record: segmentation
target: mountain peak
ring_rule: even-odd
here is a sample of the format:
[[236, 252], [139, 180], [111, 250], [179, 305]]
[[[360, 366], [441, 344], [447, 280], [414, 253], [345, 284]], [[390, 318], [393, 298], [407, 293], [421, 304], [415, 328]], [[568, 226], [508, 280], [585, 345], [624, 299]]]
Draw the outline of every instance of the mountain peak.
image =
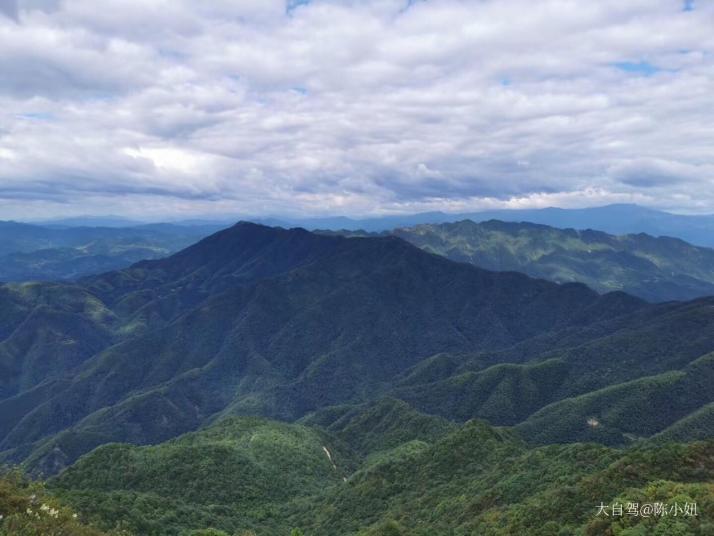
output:
[[129, 292], [151, 289], [161, 295], [180, 289], [184, 292], [197, 292], [204, 293], [233, 286], [247, 284], [265, 278], [281, 274], [313, 261], [331, 251], [345, 238], [337, 236], [326, 236], [316, 235], [300, 228], [287, 229], [243, 221], [217, 232], [189, 247], [169, 257], [158, 260], [142, 261], [121, 272], [112, 272], [88, 279], [88, 284], [105, 299], [111, 302], [124, 296]]

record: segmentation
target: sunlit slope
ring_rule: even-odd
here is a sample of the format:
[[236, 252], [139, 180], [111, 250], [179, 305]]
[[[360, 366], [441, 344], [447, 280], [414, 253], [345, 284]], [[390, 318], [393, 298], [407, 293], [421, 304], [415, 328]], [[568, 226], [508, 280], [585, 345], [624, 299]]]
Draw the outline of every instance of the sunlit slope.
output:
[[580, 281], [601, 292], [621, 290], [651, 301], [685, 300], [714, 294], [714, 249], [694, 246], [676, 238], [661, 237], [657, 238], [643, 233], [614, 236], [600, 231], [564, 229], [529, 223], [504, 222], [492, 220], [479, 223], [465, 220], [456, 223], [428, 224], [394, 230], [394, 234], [428, 251], [442, 255], [456, 261], [467, 262], [492, 270], [512, 270], [559, 282]]

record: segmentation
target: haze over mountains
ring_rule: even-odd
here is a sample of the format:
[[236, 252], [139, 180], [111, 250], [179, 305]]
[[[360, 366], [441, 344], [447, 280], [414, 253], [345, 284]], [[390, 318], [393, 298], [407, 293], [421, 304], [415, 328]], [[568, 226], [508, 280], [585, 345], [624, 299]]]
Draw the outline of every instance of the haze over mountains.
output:
[[[267, 225], [290, 227], [301, 227], [311, 230], [323, 229], [377, 232], [416, 225], [454, 222], [467, 219], [477, 222], [493, 220], [537, 223], [562, 228], [571, 228], [580, 230], [593, 229], [616, 235], [646, 233], [655, 236], [667, 236], [679, 238], [695, 245], [714, 247], [714, 215], [680, 215], [631, 204], [614, 204], [596, 207], [577, 209], [551, 208], [535, 209], [510, 209], [457, 213], [434, 212], [366, 218], [332, 217], [301, 218], [277, 216], [269, 217], [243, 217], [243, 219]], [[133, 227], [150, 223], [118, 217], [92, 217], [88, 216], [32, 222], [36, 225], [54, 227]], [[179, 225], [199, 225], [204, 224], [228, 226], [240, 218], [230, 215], [225, 215], [182, 220], [178, 219], [172, 222]]]
[[188, 246], [225, 226], [218, 224], [192, 225], [152, 224], [124, 227], [80, 226], [76, 227], [46, 226], [0, 221], [0, 281], [65, 280], [126, 267], [141, 260], [164, 257]]
[[616, 235], [645, 233], [656, 237], [663, 236], [679, 238], [695, 245], [714, 247], [714, 215], [679, 215], [630, 204], [615, 204], [598, 207], [579, 209], [548, 208], [538, 209], [508, 209], [460, 213], [451, 213], [435, 212], [401, 216], [390, 216], [364, 219], [332, 218], [290, 219], [276, 218], [255, 220], [270, 225], [302, 226], [310, 230], [324, 229], [377, 232], [416, 225], [454, 222], [468, 219], [477, 222], [496, 220], [511, 222], [531, 222], [561, 228], [571, 228], [581, 230], [593, 229]]

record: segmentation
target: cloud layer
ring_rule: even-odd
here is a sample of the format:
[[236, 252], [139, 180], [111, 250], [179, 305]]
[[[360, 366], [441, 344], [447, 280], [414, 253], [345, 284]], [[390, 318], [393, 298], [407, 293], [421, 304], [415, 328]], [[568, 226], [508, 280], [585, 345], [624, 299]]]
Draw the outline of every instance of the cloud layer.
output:
[[310, 1], [256, 0], [197, 2], [186, 0], [105, 0], [99, 5], [95, 0], [0, 0], [0, 217], [38, 217], [61, 214], [114, 213], [161, 217], [209, 214], [360, 214], [554, 205], [577, 206], [627, 201], [680, 210], [714, 212], [714, 2], [530, 0], [314, 0]]

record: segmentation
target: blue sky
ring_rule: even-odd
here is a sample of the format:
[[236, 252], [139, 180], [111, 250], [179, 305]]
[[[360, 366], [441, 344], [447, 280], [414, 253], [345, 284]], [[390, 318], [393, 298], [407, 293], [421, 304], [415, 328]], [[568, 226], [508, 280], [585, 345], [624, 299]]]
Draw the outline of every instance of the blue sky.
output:
[[642, 60], [635, 62], [630, 61], [620, 62], [616, 62], [614, 66], [628, 73], [636, 74], [640, 74], [644, 76], [652, 76], [662, 71], [662, 69], [646, 61]]
[[145, 218], [227, 215], [351, 215], [555, 206], [575, 207], [627, 202], [684, 212], [714, 212], [714, 1], [445, 0], [240, 0], [103, 0], [101, 10], [95, 0], [0, 0], [0, 220], [110, 213]]

